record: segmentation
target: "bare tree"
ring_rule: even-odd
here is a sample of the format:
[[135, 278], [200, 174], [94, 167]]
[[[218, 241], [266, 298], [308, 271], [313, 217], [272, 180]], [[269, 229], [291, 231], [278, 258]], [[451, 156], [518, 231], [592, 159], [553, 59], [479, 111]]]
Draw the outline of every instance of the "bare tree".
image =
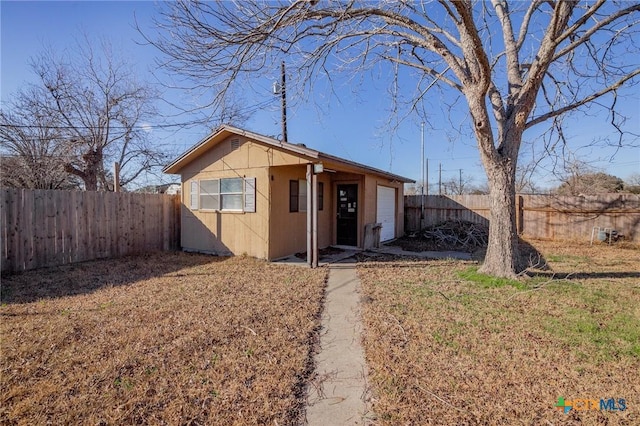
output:
[[[214, 3], [182, 0], [172, 4], [159, 24], [162, 31], [153, 43], [168, 57], [167, 67], [202, 85], [216, 88], [219, 94], [214, 103], [224, 98], [226, 92], [264, 73], [277, 69], [277, 63], [285, 57], [308, 88], [321, 76], [330, 82], [341, 70], [356, 79], [368, 70], [385, 71], [391, 75], [390, 93], [398, 106], [408, 98], [410, 111], [422, 113], [427, 91], [435, 84], [448, 88], [466, 101], [471, 126], [488, 180], [491, 203], [489, 247], [481, 271], [499, 276], [513, 276], [525, 266], [519, 257], [515, 215], [515, 174], [523, 133], [537, 124], [549, 123], [561, 138], [562, 114], [603, 101], [609, 102], [608, 120], [621, 135], [625, 117], [616, 110], [618, 90], [624, 85], [636, 84], [640, 73], [637, 34], [639, 4], [635, 2], [596, 0], [584, 3], [576, 0], [515, 2], [496, 0], [490, 2], [455, 1], [321, 1], [309, 0], [220, 2]], [[400, 83], [400, 76], [415, 79], [416, 91], [407, 96]]]
[[531, 161], [526, 163], [520, 160], [519, 161], [516, 170], [516, 178], [515, 189], [516, 193], [525, 194], [535, 194], [540, 192], [541, 190], [539, 186], [535, 181], [534, 174], [535, 173], [537, 164]]
[[565, 165], [565, 172], [561, 179], [561, 184], [556, 188], [555, 192], [560, 195], [570, 195], [574, 196], [583, 195], [592, 195], [606, 193], [613, 193], [622, 191], [624, 187], [624, 181], [620, 178], [606, 173], [593, 167], [586, 162], [575, 159]]
[[[47, 51], [33, 61], [32, 66], [39, 79], [39, 83], [29, 87], [26, 93], [18, 94], [22, 101], [13, 103], [15, 109], [6, 115], [8, 119], [16, 116], [18, 106], [26, 107], [27, 115], [35, 112], [48, 116], [46, 121], [34, 119], [3, 123], [3, 127], [15, 130], [28, 128], [33, 133], [55, 133], [55, 138], [40, 138], [39, 143], [52, 145], [57, 152], [53, 155], [61, 161], [65, 172], [81, 179], [86, 190], [113, 190], [112, 183], [108, 177], [108, 170], [113, 162], [119, 162], [121, 170], [120, 184], [125, 185], [139, 176], [142, 172], [161, 165], [165, 159], [165, 155], [150, 143], [145, 127], [153, 117], [156, 95], [150, 87], [137, 81], [131, 67], [114, 57], [108, 44], [103, 42], [99, 53], [95, 52], [89, 40], [85, 38], [85, 43], [78, 45], [76, 56], [57, 57], [52, 51]], [[8, 133], [3, 143], [16, 149], [22, 143], [19, 137], [9, 137]]]
[[60, 131], [51, 123], [51, 117], [43, 111], [39, 111], [34, 105], [30, 93], [22, 93], [11, 106], [11, 112], [0, 111], [0, 150], [2, 157], [0, 161], [0, 176], [2, 186], [7, 187], [38, 189], [68, 189], [77, 187], [77, 182], [70, 178], [64, 169], [65, 153], [60, 142]]
[[444, 190], [444, 194], [459, 195], [470, 194], [473, 189], [472, 185], [473, 181], [473, 177], [464, 175], [461, 170], [458, 177], [452, 177], [442, 183]]
[[624, 187], [625, 191], [636, 194], [640, 194], [640, 173], [634, 173], [625, 180]]

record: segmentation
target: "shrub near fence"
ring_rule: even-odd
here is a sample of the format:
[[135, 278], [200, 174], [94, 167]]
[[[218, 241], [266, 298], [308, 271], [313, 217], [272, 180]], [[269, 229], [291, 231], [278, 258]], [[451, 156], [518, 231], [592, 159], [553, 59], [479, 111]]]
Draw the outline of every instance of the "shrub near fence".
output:
[[[578, 197], [545, 195], [517, 195], [517, 227], [520, 234], [533, 238], [563, 240], [590, 240], [593, 227], [599, 227], [615, 229], [629, 241], [640, 243], [640, 196], [636, 194], [602, 194], [604, 195]], [[488, 224], [490, 215], [488, 195], [439, 196], [430, 195], [425, 197], [425, 227], [451, 219], [466, 220], [476, 223]], [[405, 196], [405, 231], [414, 232], [420, 229], [421, 215], [421, 201], [419, 196]]]
[[12, 272], [84, 261], [101, 258], [109, 258], [150, 251], [178, 249], [180, 239], [180, 196], [153, 194], [13, 189], [1, 189], [0, 236], [1, 240], [0, 255], [2, 272]]

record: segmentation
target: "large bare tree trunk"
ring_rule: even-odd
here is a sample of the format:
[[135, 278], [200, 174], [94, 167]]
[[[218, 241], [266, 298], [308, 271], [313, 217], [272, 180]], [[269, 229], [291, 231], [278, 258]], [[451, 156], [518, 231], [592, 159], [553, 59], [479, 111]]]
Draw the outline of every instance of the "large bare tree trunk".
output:
[[82, 156], [84, 168], [82, 169], [76, 168], [73, 164], [69, 163], [65, 164], [64, 167], [67, 172], [80, 178], [83, 182], [85, 186], [85, 191], [98, 191], [98, 179], [100, 171], [103, 170], [103, 158], [102, 149], [90, 149]]
[[515, 173], [515, 166], [507, 163], [500, 163], [487, 170], [487, 174], [490, 191], [489, 195], [490, 203], [490, 228], [488, 246], [484, 262], [479, 271], [491, 275], [511, 278], [515, 277], [517, 272], [522, 271], [524, 266], [520, 258], [516, 222]]

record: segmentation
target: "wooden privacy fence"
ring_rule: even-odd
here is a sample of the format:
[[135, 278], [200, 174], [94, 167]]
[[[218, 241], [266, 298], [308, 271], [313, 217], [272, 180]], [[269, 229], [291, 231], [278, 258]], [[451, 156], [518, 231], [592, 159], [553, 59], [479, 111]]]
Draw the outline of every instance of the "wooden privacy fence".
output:
[[1, 199], [0, 225], [1, 239], [0, 258], [2, 271], [12, 272], [65, 264], [101, 258], [108, 258], [150, 251], [178, 249], [180, 239], [180, 197], [157, 194], [11, 189], [0, 189]]
[[[624, 236], [626, 241], [640, 242], [640, 194], [603, 194], [601, 195], [576, 197], [570, 196], [536, 195], [517, 195], [517, 227], [520, 234], [533, 238], [563, 240], [590, 240], [594, 226], [614, 229]], [[451, 219], [459, 219], [488, 225], [490, 215], [488, 195], [441, 196], [431, 195], [425, 197], [425, 227]], [[420, 229], [421, 215], [421, 196], [405, 196], [405, 231], [414, 232]]]

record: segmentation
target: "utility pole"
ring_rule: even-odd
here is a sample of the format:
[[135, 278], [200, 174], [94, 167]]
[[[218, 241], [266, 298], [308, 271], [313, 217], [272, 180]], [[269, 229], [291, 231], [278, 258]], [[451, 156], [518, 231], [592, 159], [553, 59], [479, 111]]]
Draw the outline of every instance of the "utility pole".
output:
[[283, 142], [288, 142], [287, 133], [286, 105], [286, 82], [285, 63], [283, 60], [281, 63], [281, 88], [282, 110], [282, 132]]
[[276, 95], [280, 94], [281, 96], [282, 130], [282, 142], [288, 142], [287, 131], [286, 106], [286, 82], [285, 63], [283, 60], [281, 63], [281, 79], [279, 83], [276, 79], [273, 84], [273, 94]]
[[306, 199], [307, 207], [306, 217], [307, 225], [307, 263], [310, 268], [313, 268], [314, 245], [313, 242], [313, 206], [312, 202], [313, 198], [313, 187], [312, 183], [313, 169], [313, 164], [308, 162], [306, 173], [307, 201]]
[[459, 194], [462, 195], [462, 169], [459, 169]]
[[441, 163], [439, 163], [439, 194], [441, 197], [442, 193], [442, 170]]
[[429, 191], [429, 162], [427, 157], [426, 162], [426, 194], [428, 197]]
[[424, 133], [424, 121], [421, 124], [421, 171], [422, 175], [421, 202], [421, 217], [420, 230], [424, 229], [424, 221], [425, 215], [424, 211], [425, 207], [425, 174], [425, 156]]

